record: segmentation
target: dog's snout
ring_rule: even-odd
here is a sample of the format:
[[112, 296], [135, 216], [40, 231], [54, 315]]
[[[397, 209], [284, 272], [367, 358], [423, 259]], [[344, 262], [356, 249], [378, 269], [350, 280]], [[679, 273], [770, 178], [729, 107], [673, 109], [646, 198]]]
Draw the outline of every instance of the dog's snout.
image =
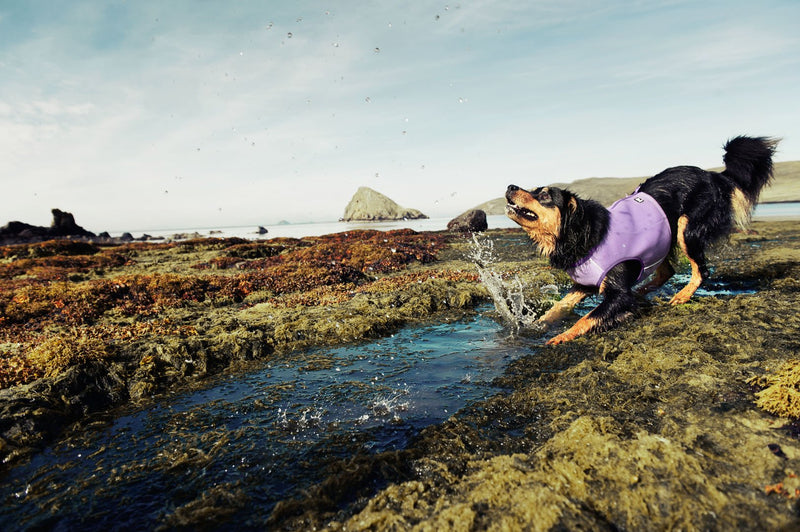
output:
[[508, 186], [507, 191], [508, 192], [514, 192], [520, 189], [519, 188], [519, 187], [515, 185], [512, 184]]

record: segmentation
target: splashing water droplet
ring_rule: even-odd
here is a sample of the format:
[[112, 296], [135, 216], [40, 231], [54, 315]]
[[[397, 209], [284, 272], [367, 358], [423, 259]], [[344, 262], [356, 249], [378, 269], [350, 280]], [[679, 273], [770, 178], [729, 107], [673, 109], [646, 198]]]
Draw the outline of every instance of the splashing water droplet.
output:
[[292, 32], [288, 32], [287, 34], [287, 38], [291, 39], [293, 37], [293, 33]]
[[493, 300], [496, 310], [503, 320], [517, 328], [532, 326], [538, 317], [537, 312], [525, 300], [522, 283], [516, 274], [508, 281], [490, 266], [497, 261], [494, 251], [494, 243], [490, 238], [480, 241], [474, 232], [472, 236], [473, 241], [469, 257], [476, 266], [480, 279], [489, 292]]
[[371, 99], [369, 96], [365, 98], [365, 102], [367, 103], [371, 103]]
[[540, 290], [542, 294], [551, 295], [557, 295], [559, 294], [559, 290], [557, 286], [553, 284], [550, 284], [540, 287]]

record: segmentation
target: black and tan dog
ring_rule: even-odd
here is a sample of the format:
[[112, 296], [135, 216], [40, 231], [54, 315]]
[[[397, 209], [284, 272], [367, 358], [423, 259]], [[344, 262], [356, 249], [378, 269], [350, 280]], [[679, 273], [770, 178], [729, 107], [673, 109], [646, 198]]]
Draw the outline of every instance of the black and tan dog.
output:
[[728, 234], [736, 226], [744, 227], [761, 190], [772, 179], [772, 157], [779, 140], [741, 136], [729, 140], [724, 147], [725, 169], [720, 173], [689, 166], [670, 168], [648, 179], [632, 194], [607, 209], [597, 202], [580, 198], [567, 190], [545, 187], [527, 191], [510, 184], [506, 193], [508, 216], [522, 227], [554, 267], [565, 270], [575, 282], [574, 287], [538, 320], [545, 324], [554, 322], [570, 313], [573, 307], [589, 295], [600, 292], [603, 301], [565, 332], [554, 337], [547, 343], [556, 344], [571, 340], [586, 333], [607, 330], [631, 315], [635, 302], [633, 287], [653, 274], [653, 279], [639, 290], [645, 292], [662, 285], [675, 273], [668, 256], [678, 248], [685, 253], [691, 265], [691, 279], [672, 299], [671, 304], [687, 303], [708, 274], [705, 251], [710, 243]]

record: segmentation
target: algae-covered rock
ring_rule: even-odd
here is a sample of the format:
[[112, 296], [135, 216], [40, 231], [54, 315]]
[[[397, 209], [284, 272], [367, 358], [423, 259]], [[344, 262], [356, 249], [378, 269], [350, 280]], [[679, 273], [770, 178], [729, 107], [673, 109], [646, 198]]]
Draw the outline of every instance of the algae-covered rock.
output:
[[80, 420], [92, 413], [99, 412], [123, 402], [128, 397], [124, 382], [113, 368], [96, 359], [68, 368], [51, 377], [42, 378], [28, 385], [22, 385], [0, 390], [0, 449], [5, 457], [3, 462], [7, 463], [36, 451], [41, 444], [61, 432], [66, 424]]

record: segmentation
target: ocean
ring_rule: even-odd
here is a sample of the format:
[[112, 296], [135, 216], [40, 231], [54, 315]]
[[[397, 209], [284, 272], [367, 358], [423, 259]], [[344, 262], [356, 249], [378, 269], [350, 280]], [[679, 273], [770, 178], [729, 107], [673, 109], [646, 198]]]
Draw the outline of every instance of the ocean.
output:
[[[207, 227], [195, 228], [179, 228], [155, 230], [129, 231], [136, 239], [145, 234], [155, 237], [172, 238], [176, 235], [189, 235], [203, 237], [237, 237], [249, 239], [267, 239], [281, 237], [298, 238], [344, 232], [352, 230], [373, 229], [385, 231], [407, 228], [417, 231], [444, 231], [452, 218], [429, 218], [429, 219], [376, 222], [324, 222], [268, 225], [263, 226], [268, 232], [262, 235], [258, 233], [258, 226]], [[758, 204], [752, 217], [757, 220], [764, 220], [782, 218], [800, 218], [800, 202]], [[492, 215], [486, 217], [489, 229], [514, 228], [518, 226], [504, 215]], [[120, 235], [112, 232], [112, 236]]]

